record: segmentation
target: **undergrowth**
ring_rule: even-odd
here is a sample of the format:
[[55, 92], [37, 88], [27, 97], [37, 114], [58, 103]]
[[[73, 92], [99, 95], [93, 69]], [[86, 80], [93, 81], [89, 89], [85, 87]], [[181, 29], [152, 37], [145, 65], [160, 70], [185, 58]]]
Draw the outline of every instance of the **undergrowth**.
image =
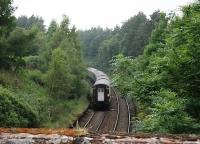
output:
[[[50, 98], [47, 89], [44, 84], [44, 79], [42, 79], [46, 76], [39, 72], [31, 71], [25, 71], [25, 70], [15, 73], [10, 71], [2, 70], [0, 72], [0, 114], [1, 112], [0, 121], [0, 127], [49, 127], [53, 128], [58, 127], [67, 127], [71, 125], [77, 117], [80, 114], [87, 108], [88, 102], [86, 98], [82, 95], [79, 99], [65, 100], [58, 100]], [[5, 108], [5, 101], [9, 109]]]

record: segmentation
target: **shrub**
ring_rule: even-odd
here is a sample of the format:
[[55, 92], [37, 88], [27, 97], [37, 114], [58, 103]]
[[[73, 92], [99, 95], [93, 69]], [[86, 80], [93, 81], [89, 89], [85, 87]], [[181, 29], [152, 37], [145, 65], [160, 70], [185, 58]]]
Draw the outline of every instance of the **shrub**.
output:
[[189, 133], [193, 131], [192, 125], [194, 124], [194, 120], [184, 111], [185, 107], [184, 100], [178, 97], [177, 97], [176, 93], [170, 91], [165, 89], [161, 89], [153, 99], [153, 105], [154, 105], [151, 109], [150, 114], [145, 117], [142, 123], [142, 131], [148, 132], [165, 133]]
[[32, 70], [27, 72], [29, 73], [27, 74], [29, 79], [33, 81], [38, 84], [43, 86], [45, 82], [44, 81], [43, 75], [44, 75], [41, 71], [37, 70]]
[[19, 100], [15, 98], [15, 96], [12, 92], [7, 89], [0, 86], [0, 123], [0, 127], [37, 127], [39, 123], [37, 114], [23, 101], [19, 101]]

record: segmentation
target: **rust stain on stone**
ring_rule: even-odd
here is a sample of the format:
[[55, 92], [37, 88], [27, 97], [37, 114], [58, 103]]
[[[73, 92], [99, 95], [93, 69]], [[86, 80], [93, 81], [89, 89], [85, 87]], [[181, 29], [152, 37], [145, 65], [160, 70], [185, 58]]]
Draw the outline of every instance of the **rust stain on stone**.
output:
[[79, 130], [64, 128], [53, 129], [47, 128], [0, 128], [0, 134], [3, 133], [11, 133], [15, 134], [20, 133], [27, 133], [35, 135], [40, 134], [44, 134], [48, 135], [53, 134], [63, 135], [70, 136], [78, 136], [83, 135], [83, 131]]

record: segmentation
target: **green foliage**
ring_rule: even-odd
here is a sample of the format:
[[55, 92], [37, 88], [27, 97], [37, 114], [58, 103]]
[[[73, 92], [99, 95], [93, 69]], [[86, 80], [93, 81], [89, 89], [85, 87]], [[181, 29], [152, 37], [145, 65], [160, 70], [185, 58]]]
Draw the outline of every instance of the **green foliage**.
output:
[[12, 31], [14, 26], [15, 26], [14, 19], [15, 21], [15, 16], [14, 18], [13, 13], [15, 9], [12, 5], [13, 1], [14, 0], [3, 0], [1, 1], [0, 2], [0, 67], [6, 67], [7, 64], [7, 60], [5, 60], [7, 57], [6, 48], [8, 47], [7, 38], [7, 37], [11, 31]]
[[50, 43], [50, 48], [51, 46], [53, 50], [50, 59], [51, 61], [49, 65], [49, 70], [47, 74], [47, 82], [50, 93], [51, 96], [63, 99], [72, 98], [77, 98], [81, 96], [82, 95], [86, 95], [86, 90], [84, 76], [85, 78], [85, 72], [84, 65], [81, 61], [81, 53], [80, 44], [79, 44], [75, 30], [75, 28], [70, 29], [68, 28], [69, 24], [69, 20], [65, 15], [62, 22], [60, 26], [54, 33]]
[[41, 69], [41, 67], [44, 62], [44, 61], [41, 57], [37, 55], [38, 56], [30, 56], [24, 57], [25, 63], [26, 63], [26, 67], [30, 69]]
[[85, 46], [84, 53], [84, 55], [89, 64], [102, 70], [105, 71], [109, 72], [110, 68], [110, 62], [115, 55], [122, 53], [126, 56], [131, 56], [135, 57], [143, 53], [144, 48], [147, 43], [148, 43], [150, 35], [153, 29], [154, 29], [158, 22], [163, 16], [163, 14], [159, 11], [155, 11], [150, 17], [150, 19], [147, 19], [145, 14], [141, 12], [140, 12], [136, 15], [125, 21], [121, 27], [116, 26], [113, 30], [103, 30], [99, 28], [93, 28], [90, 30], [84, 31], [80, 31], [80, 37], [83, 42]]
[[111, 33], [111, 30], [107, 29], [103, 30], [102, 28], [98, 27], [96, 28], [92, 28], [89, 30], [83, 31], [79, 31], [80, 39], [82, 42], [84, 46], [83, 53], [84, 57], [89, 64], [94, 66], [95, 64], [96, 66], [97, 57], [99, 48], [100, 48], [102, 42], [110, 37]]
[[1, 39], [3, 35], [4, 36], [8, 34], [9, 34], [9, 33], [13, 28], [15, 24], [14, 25], [15, 16], [14, 18], [13, 13], [15, 9], [12, 5], [13, 1], [14, 0], [1, 0], [0, 3], [0, 37]]
[[198, 102], [199, 100], [199, 79], [198, 77], [200, 76], [199, 69], [200, 68], [199, 59], [200, 50], [199, 49], [200, 44], [199, 37], [199, 32], [200, 16], [199, 11], [200, 13], [200, 3], [199, 1], [183, 8], [183, 12], [184, 14], [182, 19], [178, 18], [175, 20], [171, 27], [172, 27], [172, 32], [171, 34], [173, 38], [174, 39], [170, 38], [168, 40], [168, 46], [173, 49], [174, 53], [173, 53], [172, 57], [177, 57], [172, 60], [172, 64], [176, 62], [176, 68], [173, 74], [174, 76], [178, 76], [179, 79], [180, 77], [179, 83], [182, 83], [181, 88], [178, 92], [182, 95], [187, 99], [188, 99], [187, 108], [186, 108], [188, 112], [189, 113], [195, 118], [199, 120], [200, 118], [200, 110], [199, 112], [200, 107], [199, 103], [194, 103], [194, 101]]
[[[45, 47], [44, 41], [45, 43], [44, 36], [44, 27], [42, 18], [33, 16], [32, 15], [29, 19], [25, 16], [21, 16], [17, 21], [17, 23], [19, 27], [14, 29], [15, 23], [14, 21], [16, 17], [12, 16], [12, 12], [13, 13], [15, 9], [12, 5], [13, 0], [4, 0], [0, 2], [0, 33], [0, 68], [16, 70], [20, 69], [18, 68], [25, 65], [25, 63], [23, 58], [24, 56], [33, 55], [37, 55], [41, 48], [41, 47]], [[26, 28], [27, 30], [23, 29]]]
[[146, 31], [148, 30], [147, 28], [149, 27], [147, 18], [145, 17], [147, 16], [142, 13], [143, 12], [139, 12], [138, 14], [131, 18], [123, 24], [123, 25], [121, 29], [122, 40], [121, 42], [123, 47], [122, 48], [123, 53], [127, 56], [137, 56], [142, 53], [144, 48], [145, 44], [147, 44], [149, 36], [151, 31]]
[[10, 92], [9, 90], [4, 88], [1, 85], [0, 88], [0, 114], [1, 112], [0, 119], [0, 126], [3, 127], [34, 127], [38, 126], [39, 122], [37, 118], [37, 114], [23, 101], [19, 101], [15, 96], [14, 93]]
[[35, 26], [41, 31], [45, 31], [44, 21], [42, 17], [32, 15], [32, 16], [28, 18], [28, 17], [23, 15], [23, 16], [18, 17], [17, 20], [17, 26], [21, 28], [30, 29], [34, 26]]
[[97, 65], [101, 70], [106, 71], [108, 70], [106, 70], [110, 65], [111, 58], [118, 54], [120, 51], [120, 43], [119, 39], [120, 39], [118, 34], [115, 35], [110, 38], [111, 39], [105, 40], [103, 41], [98, 51], [97, 60]]
[[52, 96], [54, 96], [58, 98], [68, 98], [71, 96], [71, 92], [70, 89], [72, 86], [71, 84], [75, 78], [72, 74], [71, 75], [70, 69], [68, 66], [68, 61], [65, 59], [68, 59], [64, 51], [60, 49], [56, 49], [53, 51], [52, 58], [52, 62], [50, 66], [50, 69], [47, 75], [48, 75], [48, 85], [51, 97]]
[[[55, 24], [53, 21], [48, 30], [47, 36], [48, 42], [48, 49], [46, 49], [46, 54], [49, 54], [44, 57], [48, 63], [48, 69], [46, 75], [46, 84], [48, 89], [49, 97], [50, 101], [48, 102], [52, 105], [50, 108], [50, 120], [47, 125], [58, 127], [69, 125], [75, 118], [75, 113], [79, 113], [84, 109], [79, 109], [75, 103], [76, 107], [72, 105], [77, 101], [80, 106], [86, 106], [87, 102], [84, 100], [88, 93], [88, 85], [85, 80], [86, 76], [86, 69], [82, 61], [81, 47], [78, 39], [75, 27], [69, 28], [69, 21], [68, 17], [64, 16], [62, 21], [60, 25]], [[85, 101], [82, 104], [81, 99]]]
[[31, 50], [29, 46], [27, 46], [31, 43], [30, 42], [34, 37], [35, 36], [35, 32], [29, 31], [24, 31], [23, 29], [19, 29], [17, 28], [12, 32], [11, 33], [8, 38], [8, 42], [9, 46], [7, 52], [9, 56], [14, 57], [20, 57], [20, 58], [24, 56], [29, 55]]
[[37, 70], [29, 70], [27, 76], [29, 79], [42, 86], [44, 86], [45, 82], [45, 78], [44, 74], [40, 71], [36, 69]]
[[160, 13], [159, 18], [159, 23], [156, 24], [156, 29], [153, 30], [151, 34], [150, 41], [149, 39], [149, 43], [146, 47], [144, 52], [146, 56], [150, 55], [158, 50], [158, 48], [162, 48], [164, 47], [166, 42], [165, 43], [165, 38], [167, 33], [167, 29], [168, 19], [164, 13]]
[[131, 96], [137, 101], [138, 109], [138, 121], [137, 125], [138, 131], [160, 133], [200, 133], [200, 127], [199, 123], [200, 119], [199, 88], [199, 44], [200, 46], [199, 35], [200, 16], [199, 12], [200, 2], [196, 2], [188, 6], [183, 7], [183, 17], [168, 17], [164, 14], [160, 14], [159, 20], [155, 24], [155, 30], [153, 30], [149, 43], [145, 48], [143, 55], [140, 56], [134, 59], [129, 57], [124, 57], [121, 55], [117, 56], [113, 61], [113, 77], [115, 85], [118, 86], [124, 95]]
[[34, 30], [25, 30], [20, 28], [16, 28], [15, 30], [11, 32], [7, 39], [4, 39], [1, 51], [0, 60], [0, 68], [4, 68], [8, 69], [12, 67], [17, 70], [20, 66], [24, 66], [25, 64], [25, 62], [23, 58], [25, 56], [32, 55], [30, 54], [35, 55], [38, 51], [36, 47], [38, 46], [33, 47], [35, 46], [31, 44], [35, 42], [34, 40], [36, 35], [36, 31]]
[[50, 100], [51, 106], [49, 107], [50, 113], [51, 121], [48, 122], [43, 126], [47, 127], [51, 127], [55, 128], [62, 127], [67, 127], [73, 123], [83, 111], [84, 110], [86, 109], [89, 103], [88, 102], [85, 97], [83, 97], [76, 99], [72, 100], [68, 100], [64, 101], [61, 99], [52, 99]]
[[153, 106], [150, 110], [150, 114], [143, 119], [142, 126], [140, 130], [147, 132], [169, 133], [181, 133], [185, 132], [190, 133], [194, 132], [193, 126], [194, 122], [184, 110], [184, 100], [176, 96], [176, 93], [170, 91], [165, 89], [161, 89], [159, 92], [154, 95], [153, 100]]
[[58, 26], [58, 23], [57, 25], [56, 21], [53, 20], [53, 22], [52, 20], [48, 28], [47, 33], [48, 40], [52, 37], [54, 32], [57, 30]]
[[[0, 2], [0, 72], [0, 85], [3, 85], [0, 88], [0, 127], [56, 127], [69, 126], [76, 118], [76, 114], [80, 114], [87, 107], [88, 103], [85, 97], [88, 95], [88, 85], [86, 81], [86, 69], [82, 61], [81, 46], [78, 39], [75, 27], [69, 28], [70, 26], [69, 20], [67, 16], [63, 16], [63, 20], [59, 26], [54, 20], [48, 29], [47, 33], [45, 33], [45, 28], [43, 24], [43, 18], [33, 15], [29, 18], [23, 15], [17, 19], [17, 28], [12, 27], [14, 24], [12, 13], [14, 9], [11, 5], [13, 0], [5, 0]], [[80, 108], [76, 106], [80, 104]], [[4, 13], [6, 14], [4, 18]]]

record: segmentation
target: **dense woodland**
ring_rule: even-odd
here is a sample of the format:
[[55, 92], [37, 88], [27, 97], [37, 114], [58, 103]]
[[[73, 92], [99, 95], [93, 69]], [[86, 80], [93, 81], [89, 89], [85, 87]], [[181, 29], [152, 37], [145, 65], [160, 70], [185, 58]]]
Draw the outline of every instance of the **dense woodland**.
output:
[[168, 133], [200, 133], [200, 87], [199, 89], [200, 81], [200, 56], [200, 2], [198, 1], [190, 5], [182, 7], [182, 15], [178, 16], [173, 13], [168, 14], [158, 11], [154, 12], [148, 20], [146, 15], [140, 12], [123, 23], [121, 27], [117, 26], [112, 30], [99, 28], [95, 28], [85, 31], [80, 31], [80, 38], [84, 46], [84, 56], [90, 65], [98, 68], [109, 73], [113, 81], [113, 85], [117, 87], [123, 95], [127, 97], [133, 101], [137, 107], [137, 117], [132, 118], [137, 132]]
[[16, 18], [12, 15], [15, 9], [12, 5], [12, 0], [0, 1], [1, 10], [0, 8], [0, 127], [66, 127], [74, 121], [77, 115], [81, 113], [87, 107], [88, 103], [87, 97], [89, 89], [86, 79], [86, 68], [81, 55], [81, 47], [75, 27], [70, 26], [69, 20], [67, 16], [63, 16], [61, 24], [53, 20], [46, 30], [42, 18], [34, 15], [30, 17], [23, 16]]
[[200, 133], [200, 70], [200, 2], [197, 1], [187, 6], [182, 7], [182, 15], [178, 16], [173, 13], [167, 14], [158, 10], [148, 17], [142, 11], [125, 21], [121, 26], [117, 26], [113, 29], [104, 29], [100, 27], [77, 31], [75, 27], [70, 25], [68, 17], [64, 15], [62, 22], [58, 23], [53, 20], [48, 27], [44, 27], [44, 21], [42, 17], [32, 15], [31, 17], [23, 16], [17, 18], [12, 15], [16, 8], [12, 6], [12, 0], [0, 1], [1, 10], [0, 8], [0, 127], [67, 127], [88, 105], [89, 86], [86, 80], [87, 73], [86, 69], [87, 65], [100, 69], [108, 73], [112, 79], [112, 84], [125, 96], [132, 100], [137, 107], [137, 116], [132, 119], [137, 132], [168, 133]]
[[150, 17], [150, 19], [147, 19], [147, 16], [142, 12], [140, 12], [136, 15], [125, 21], [121, 27], [117, 26], [112, 30], [110, 29], [103, 29], [99, 27], [84, 31], [79, 31], [80, 35], [80, 38], [83, 43], [84, 47], [84, 57], [88, 63], [88, 64], [92, 66], [97, 67], [100, 69], [108, 72], [110, 69], [112, 57], [113, 57], [120, 53], [124, 54], [126, 56], [130, 56], [135, 57], [143, 53], [144, 48], [146, 44], [147, 44], [152, 31], [155, 27], [157, 22], [159, 21], [161, 12], [159, 11], [155, 11]]

